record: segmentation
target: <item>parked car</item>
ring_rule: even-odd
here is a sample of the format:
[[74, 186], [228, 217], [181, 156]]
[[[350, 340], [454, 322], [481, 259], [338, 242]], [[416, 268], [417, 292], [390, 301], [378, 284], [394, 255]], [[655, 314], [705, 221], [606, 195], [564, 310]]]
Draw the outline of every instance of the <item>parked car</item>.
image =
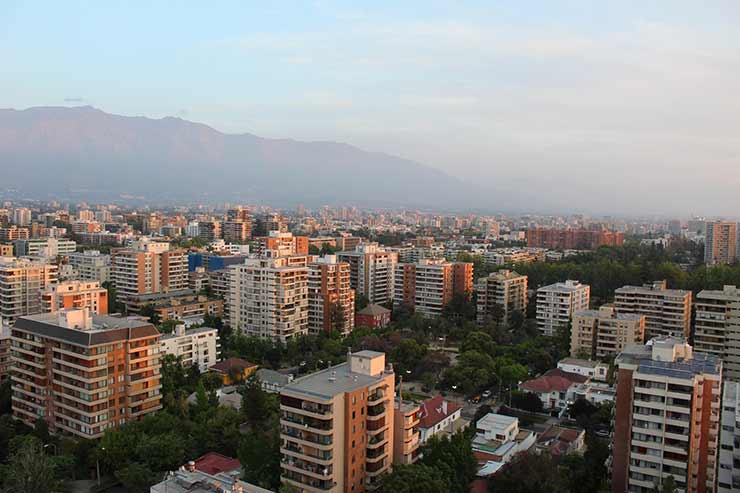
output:
[[481, 395], [483, 399], [488, 399], [491, 397], [492, 393], [490, 390], [485, 390]]

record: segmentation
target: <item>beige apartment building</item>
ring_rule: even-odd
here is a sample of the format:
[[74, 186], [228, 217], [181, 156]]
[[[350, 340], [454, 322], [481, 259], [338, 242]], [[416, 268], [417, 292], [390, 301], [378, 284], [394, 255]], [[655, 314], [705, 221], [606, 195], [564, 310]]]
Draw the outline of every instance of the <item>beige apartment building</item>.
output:
[[570, 351], [571, 357], [583, 357], [587, 359], [601, 359], [616, 355], [621, 352], [629, 345], [644, 343], [645, 321], [645, 316], [636, 314], [618, 314], [612, 305], [605, 305], [596, 310], [586, 310], [575, 312], [572, 322]]
[[419, 428], [421, 413], [421, 408], [419, 404], [411, 401], [403, 401], [400, 397], [394, 401], [394, 405], [393, 460], [393, 464], [406, 465], [415, 463], [420, 457], [421, 433]]
[[694, 351], [684, 338], [656, 338], [647, 345], [628, 346], [615, 360], [618, 370], [611, 465], [612, 473], [612, 492], [617, 493], [646, 493], [655, 491], [669, 474], [675, 478], [677, 491], [694, 492], [715, 492], [720, 427], [722, 363], [716, 356]]
[[222, 222], [215, 220], [208, 221], [198, 221], [198, 238], [206, 242], [210, 242], [222, 238]]
[[437, 316], [441, 315], [445, 306], [452, 301], [455, 296], [459, 295], [471, 299], [473, 289], [473, 263], [451, 262], [441, 259], [423, 258], [416, 263], [400, 263], [396, 265], [394, 296], [394, 303], [398, 306], [404, 306], [414, 312], [418, 312], [427, 316]]
[[337, 331], [344, 335], [348, 334], [354, 329], [355, 309], [355, 292], [350, 286], [350, 267], [348, 263], [338, 261], [336, 255], [327, 255], [321, 258], [317, 258], [308, 264], [309, 333], [314, 334], [325, 332]]
[[710, 265], [725, 264], [733, 264], [737, 261], [738, 237], [737, 223], [726, 221], [716, 221], [714, 222], [706, 222], [705, 245], [705, 262]]
[[303, 492], [359, 493], [376, 488], [382, 475], [391, 468], [394, 458], [394, 375], [391, 365], [386, 366], [384, 353], [362, 351], [349, 355], [348, 361], [296, 380], [284, 387], [280, 393], [281, 459], [281, 480]]
[[111, 251], [111, 281], [116, 289], [117, 301], [125, 304], [127, 310], [137, 310], [135, 300], [137, 296], [183, 290], [188, 288], [188, 269], [187, 254], [185, 250], [177, 249], [171, 249], [169, 243], [163, 242], [155, 242], [148, 239], [141, 239], [130, 248]]
[[44, 306], [44, 311], [49, 312], [57, 312], [61, 310], [88, 308], [92, 314], [99, 315], [104, 315], [108, 313], [108, 291], [101, 287], [100, 283], [95, 281], [68, 281], [48, 286], [42, 293], [42, 302]]
[[715, 355], [723, 360], [723, 372], [726, 380], [740, 381], [740, 289], [734, 286], [724, 286], [723, 290], [704, 290], [697, 294], [694, 304], [695, 320], [694, 325], [694, 346], [695, 350]]
[[527, 292], [528, 280], [526, 276], [510, 270], [499, 270], [479, 279], [476, 285], [477, 301], [477, 321], [478, 325], [484, 325], [490, 321], [494, 321], [508, 325], [510, 323], [512, 314], [517, 311], [525, 315], [528, 301]]
[[5, 320], [12, 325], [18, 317], [44, 312], [41, 296], [43, 290], [57, 282], [58, 268], [55, 264], [51, 264], [42, 259], [21, 259], [5, 257], [0, 257], [0, 318]]
[[376, 243], [369, 243], [356, 246], [354, 251], [346, 251], [337, 253], [339, 261], [350, 263], [350, 286], [355, 290], [357, 295], [367, 296], [369, 303], [378, 304], [388, 303], [393, 300], [395, 269], [398, 259], [397, 253], [388, 251]]
[[19, 318], [12, 330], [12, 415], [32, 426], [38, 418], [44, 419], [52, 432], [65, 432], [81, 438], [100, 438], [106, 429], [116, 427], [161, 409], [160, 376], [159, 333], [150, 323], [135, 319], [91, 315], [87, 309], [62, 311]]
[[692, 292], [684, 290], [667, 289], [666, 281], [658, 281], [640, 286], [626, 286], [615, 290], [615, 308], [618, 313], [632, 313], [646, 316], [645, 341], [657, 336], [671, 336], [689, 338], [690, 332]]
[[267, 337], [284, 342], [291, 338], [308, 333], [309, 308], [308, 291], [308, 264], [312, 257], [305, 255], [268, 258], [250, 258], [245, 260], [243, 264], [229, 266], [229, 314], [231, 327], [248, 335]]
[[272, 231], [272, 229], [266, 237], [257, 237], [255, 244], [257, 257], [279, 256], [304, 255], [308, 255], [309, 245], [309, 239], [305, 236], [295, 236], [289, 232]]
[[583, 284], [576, 280], [568, 280], [560, 282], [539, 288], [536, 295], [536, 318], [538, 328], [543, 335], [550, 336], [555, 336], [561, 327], [565, 327], [569, 324], [574, 313], [588, 309], [590, 300], [590, 286]]
[[17, 227], [16, 224], [8, 227], [0, 228], [0, 241], [14, 241], [22, 239], [30, 239], [30, 232], [28, 228], [22, 227]]
[[110, 255], [104, 254], [97, 250], [86, 250], [83, 252], [77, 252], [68, 254], [69, 263], [75, 270], [79, 279], [85, 281], [97, 281], [101, 283], [110, 282], [110, 269], [111, 259]]

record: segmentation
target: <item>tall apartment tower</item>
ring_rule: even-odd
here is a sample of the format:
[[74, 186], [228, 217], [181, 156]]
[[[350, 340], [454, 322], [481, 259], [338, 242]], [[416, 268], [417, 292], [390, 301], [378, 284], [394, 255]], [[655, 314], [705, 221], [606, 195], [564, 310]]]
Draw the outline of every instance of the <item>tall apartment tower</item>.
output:
[[111, 280], [116, 289], [118, 301], [126, 305], [127, 310], [136, 310], [138, 305], [135, 299], [141, 295], [161, 293], [186, 289], [188, 285], [188, 264], [186, 251], [181, 249], [171, 249], [169, 243], [163, 242], [155, 242], [143, 239], [136, 243], [130, 248], [113, 251], [111, 255]]
[[494, 321], [508, 325], [511, 321], [511, 317], [514, 312], [520, 312], [525, 315], [528, 301], [527, 294], [528, 277], [509, 270], [499, 270], [479, 279], [476, 285], [477, 301], [477, 321], [478, 325], [484, 325], [490, 321]]
[[357, 295], [367, 296], [369, 303], [378, 304], [388, 303], [393, 300], [395, 269], [398, 259], [398, 253], [387, 251], [376, 243], [369, 243], [356, 246], [354, 251], [338, 252], [339, 261], [350, 263], [350, 285], [355, 290]]
[[616, 312], [613, 306], [605, 305], [596, 310], [587, 310], [575, 312], [572, 322], [570, 353], [573, 357], [584, 356], [588, 359], [601, 359], [614, 356], [621, 352], [629, 345], [644, 343], [645, 323], [645, 316], [641, 315], [628, 313], [622, 314]]
[[160, 390], [159, 333], [152, 324], [139, 320], [105, 316], [95, 316], [83, 309], [20, 317], [11, 331], [12, 353], [12, 410], [15, 417], [32, 426], [38, 418], [44, 418], [52, 432], [65, 432], [81, 438], [100, 438], [106, 429], [119, 426], [162, 408]]
[[308, 278], [308, 262], [313, 258], [305, 255], [268, 258], [248, 258], [243, 263], [229, 267], [229, 307], [230, 324], [232, 328], [253, 336], [267, 337], [284, 342], [291, 338], [308, 333], [309, 317]]
[[715, 355], [723, 360], [723, 375], [726, 380], [740, 381], [740, 289], [734, 286], [724, 286], [723, 290], [704, 290], [698, 293], [694, 305], [695, 318], [694, 335], [694, 346], [695, 350]]
[[214, 240], [222, 238], [222, 225], [221, 221], [215, 220], [208, 221], [198, 221], [198, 235], [200, 239], [206, 242], [214, 241]]
[[550, 336], [556, 335], [559, 328], [567, 326], [575, 312], [589, 309], [590, 295], [590, 286], [582, 284], [575, 280], [568, 280], [542, 287], [537, 290], [536, 307], [536, 317], [538, 328], [543, 335]]
[[4, 319], [11, 325], [20, 317], [44, 312], [44, 306], [41, 299], [42, 291], [57, 282], [58, 274], [58, 265], [48, 263], [41, 259], [20, 259], [5, 257], [0, 257], [0, 305], [0, 319]]
[[361, 493], [377, 487], [381, 475], [389, 470], [394, 460], [394, 374], [391, 366], [385, 366], [385, 354], [371, 351], [363, 351], [349, 355], [349, 361], [296, 380], [284, 387], [280, 394], [281, 456], [281, 480], [304, 492]]
[[645, 341], [657, 336], [668, 336], [689, 338], [690, 332], [692, 292], [684, 290], [667, 289], [666, 281], [658, 281], [640, 286], [626, 286], [615, 290], [615, 308], [618, 313], [632, 313], [646, 316]]
[[705, 262], [710, 265], [725, 264], [734, 264], [737, 258], [737, 251], [738, 247], [737, 240], [737, 223], [724, 221], [706, 222], [705, 245]]
[[338, 262], [336, 255], [327, 255], [308, 263], [309, 333], [314, 334], [325, 332], [337, 331], [344, 335], [348, 334], [354, 329], [355, 307], [355, 292], [350, 286], [350, 265], [345, 262]]
[[309, 246], [308, 237], [304, 236], [293, 236], [292, 233], [286, 232], [270, 231], [267, 237], [260, 237], [256, 239], [256, 253], [258, 257], [277, 256], [302, 255], [308, 255]]
[[224, 240], [229, 243], [243, 243], [251, 239], [252, 231], [252, 220], [248, 210], [242, 208], [228, 209], [226, 219], [222, 224], [222, 235]]
[[740, 490], [740, 462], [736, 457], [740, 456], [740, 383], [732, 381], [724, 381], [723, 387], [719, 457], [719, 462], [717, 482], [717, 493], [732, 493]]
[[655, 338], [646, 345], [630, 346], [614, 360], [618, 368], [612, 456], [612, 489], [614, 493], [637, 492], [652, 492], [669, 475], [674, 477], [679, 492], [713, 492], [716, 478], [720, 425], [722, 362], [713, 355], [697, 352], [682, 338]]
[[92, 314], [99, 315], [104, 315], [108, 313], [108, 291], [101, 287], [100, 283], [95, 281], [68, 281], [48, 286], [42, 293], [42, 302], [44, 306], [44, 311], [53, 313], [63, 310], [78, 309], [87, 308]]
[[442, 259], [434, 259], [426, 258], [420, 260], [416, 263], [408, 264], [401, 263], [396, 265], [394, 296], [394, 304], [406, 307], [413, 311], [429, 316], [440, 316], [444, 308], [458, 294], [470, 299], [472, 295], [473, 281], [473, 263], [449, 262]]
[[68, 255], [70, 265], [74, 267], [80, 280], [87, 281], [97, 281], [101, 283], [110, 282], [110, 267], [111, 259], [110, 255], [104, 254], [97, 250], [86, 250], [83, 252], [75, 252]]

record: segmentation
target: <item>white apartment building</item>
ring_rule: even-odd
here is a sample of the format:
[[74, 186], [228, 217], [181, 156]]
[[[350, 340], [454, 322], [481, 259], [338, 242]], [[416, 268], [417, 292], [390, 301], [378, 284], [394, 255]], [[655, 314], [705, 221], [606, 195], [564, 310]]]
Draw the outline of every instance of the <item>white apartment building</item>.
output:
[[567, 326], [575, 312], [589, 309], [590, 293], [590, 286], [582, 284], [576, 280], [566, 280], [565, 282], [561, 282], [542, 287], [537, 290], [536, 307], [536, 316], [538, 328], [545, 336], [555, 336], [560, 327]]
[[160, 354], [171, 354], [178, 357], [182, 357], [182, 365], [187, 366], [196, 365], [201, 372], [205, 372], [212, 366], [217, 363], [220, 350], [218, 331], [214, 328], [203, 327], [186, 330], [185, 324], [178, 324], [173, 333], [162, 335], [160, 339]]
[[393, 300], [395, 267], [398, 262], [398, 254], [387, 250], [376, 243], [359, 244], [354, 251], [338, 252], [338, 261], [350, 263], [350, 284], [357, 294], [367, 296], [369, 303], [378, 304], [388, 303]]
[[86, 250], [83, 252], [70, 253], [68, 257], [69, 263], [75, 270], [78, 279], [86, 281], [97, 281], [102, 284], [110, 281], [110, 268], [111, 260], [110, 255], [104, 254], [97, 250]]
[[14, 241], [15, 254], [17, 257], [26, 256], [40, 256], [55, 257], [59, 255], [68, 255], [76, 251], [77, 245], [75, 241], [67, 239], [49, 238], [35, 238], [33, 239], [20, 239]]
[[228, 299], [230, 324], [234, 330], [240, 330], [249, 335], [272, 338], [284, 342], [291, 338], [308, 333], [308, 263], [311, 257], [303, 255], [269, 258], [249, 258], [242, 264], [229, 267], [230, 286]]
[[5, 319], [12, 325], [18, 317], [40, 313], [44, 311], [41, 296], [44, 289], [57, 282], [58, 272], [57, 266], [40, 259], [20, 259], [9, 257], [0, 257], [0, 319]]
[[692, 292], [684, 290], [667, 289], [666, 281], [658, 281], [640, 286], [626, 286], [615, 290], [615, 308], [618, 313], [632, 313], [646, 316], [645, 335], [645, 341], [657, 336], [667, 336], [688, 338], [690, 334], [691, 310]]
[[723, 290], [702, 290], [696, 297], [694, 304], [695, 319], [694, 326], [694, 348], [698, 351], [709, 353], [723, 359], [723, 373], [726, 380], [740, 381], [740, 289], [734, 286], [724, 286]]
[[740, 491], [740, 460], [736, 459], [740, 456], [740, 382], [725, 381], [723, 387], [719, 457], [719, 462], [717, 482], [717, 493], [728, 493]]

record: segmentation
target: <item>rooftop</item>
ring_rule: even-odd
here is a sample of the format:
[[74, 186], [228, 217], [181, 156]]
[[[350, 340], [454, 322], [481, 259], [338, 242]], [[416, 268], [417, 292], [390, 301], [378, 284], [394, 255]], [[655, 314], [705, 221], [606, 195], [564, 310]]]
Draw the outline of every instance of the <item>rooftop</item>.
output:
[[210, 368], [210, 370], [226, 374], [232, 369], [243, 370], [247, 368], [258, 366], [245, 360], [238, 358], [232, 357], [217, 363]]
[[357, 314], [363, 315], [367, 315], [376, 316], [383, 315], [391, 313], [391, 311], [384, 307], [380, 305], [376, 304], [369, 304], [361, 310], [357, 311]]
[[639, 373], [658, 375], [682, 379], [690, 379], [699, 374], [720, 376], [722, 365], [721, 360], [714, 355], [700, 352], [694, 352], [692, 348], [683, 338], [662, 337], [652, 339], [644, 345], [629, 345], [617, 357], [615, 361], [618, 365], [625, 364], [637, 365]]
[[454, 413], [461, 408], [461, 406], [450, 401], [446, 401], [440, 394], [421, 403], [420, 418], [419, 427], [427, 429], [432, 427]]
[[522, 383], [520, 387], [528, 391], [540, 393], [556, 391], [561, 392], [567, 391], [572, 385], [586, 382], [588, 377], [574, 373], [564, 371], [558, 368], [549, 371], [539, 377]]
[[178, 334], [175, 330], [171, 333], [165, 334], [162, 335], [160, 340], [164, 341], [165, 340], [174, 339], [179, 337], [196, 335], [198, 334], [212, 332], [217, 330], [211, 327], [197, 327], [199, 328], [186, 329], [183, 334]]
[[225, 456], [215, 452], [209, 452], [194, 461], [196, 469], [207, 474], [213, 475], [224, 472], [236, 471], [241, 472], [241, 465], [239, 460]]
[[631, 294], [638, 293], [642, 294], [653, 293], [659, 293], [663, 294], [683, 297], [689, 295], [691, 292], [687, 290], [673, 289], [668, 289], [667, 286], [666, 281], [656, 281], [652, 283], [647, 283], [641, 286], [636, 286], [630, 285], [624, 286], [615, 290], [615, 293], [626, 294]]
[[588, 288], [589, 286], [581, 283], [575, 280], [567, 280], [564, 282], [559, 282], [542, 287], [538, 289], [538, 291], [557, 292], [566, 293], [570, 293], [579, 289]]
[[561, 364], [591, 368], [596, 368], [599, 364], [599, 362], [588, 360], [576, 358], [567, 357], [562, 359], [557, 363]]
[[157, 329], [150, 323], [134, 317], [127, 318], [123, 317], [114, 317], [106, 315], [91, 315], [92, 326], [86, 329], [82, 328], [71, 328], [60, 324], [59, 313], [45, 313], [18, 318], [14, 327], [44, 337], [82, 346], [91, 346], [109, 343], [122, 340], [155, 336], [159, 335]]

